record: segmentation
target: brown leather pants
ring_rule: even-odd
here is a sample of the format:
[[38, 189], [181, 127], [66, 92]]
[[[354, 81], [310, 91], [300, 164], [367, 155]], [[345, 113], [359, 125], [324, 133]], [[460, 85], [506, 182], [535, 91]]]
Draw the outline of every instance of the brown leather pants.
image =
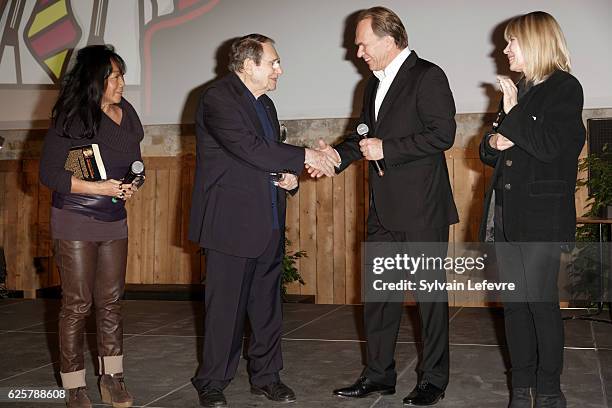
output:
[[96, 315], [98, 356], [121, 356], [123, 348], [123, 332], [120, 301], [124, 290], [127, 259], [127, 239], [100, 242], [82, 241], [54, 240], [54, 251], [61, 278], [62, 300], [59, 323], [60, 369], [63, 374], [84, 369], [83, 340], [86, 321], [93, 303]]

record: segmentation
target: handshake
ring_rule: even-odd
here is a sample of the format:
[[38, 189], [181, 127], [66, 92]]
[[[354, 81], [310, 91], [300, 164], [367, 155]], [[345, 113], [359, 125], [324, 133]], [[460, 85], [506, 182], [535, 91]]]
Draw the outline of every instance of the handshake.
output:
[[335, 149], [321, 139], [319, 139], [317, 148], [305, 148], [305, 166], [311, 177], [316, 178], [322, 177], [324, 175], [328, 177], [332, 177], [336, 175], [335, 168], [340, 165], [341, 160], [339, 155]]
[[[318, 142], [318, 147], [314, 149], [306, 148], [305, 161], [305, 166], [311, 177], [318, 178], [324, 176], [332, 177], [336, 174], [335, 170], [341, 163], [341, 158], [338, 152], [328, 144], [321, 139]], [[381, 159], [384, 159], [383, 144], [381, 139], [374, 137], [368, 137], [369, 130], [366, 124], [361, 123], [357, 128], [357, 135], [361, 137], [358, 145], [364, 159], [372, 161], [379, 177], [383, 177], [384, 173], [384, 165]]]
[[[318, 143], [318, 147], [314, 149], [310, 148], [305, 148], [305, 157], [304, 162], [310, 176], [314, 178], [318, 178], [324, 176], [332, 177], [336, 174], [334, 168], [340, 164], [340, 158], [337, 152], [331, 146], [320, 139]], [[298, 185], [298, 179], [295, 174], [287, 173], [269, 173], [273, 178], [273, 184], [278, 187], [288, 191], [295, 189]]]

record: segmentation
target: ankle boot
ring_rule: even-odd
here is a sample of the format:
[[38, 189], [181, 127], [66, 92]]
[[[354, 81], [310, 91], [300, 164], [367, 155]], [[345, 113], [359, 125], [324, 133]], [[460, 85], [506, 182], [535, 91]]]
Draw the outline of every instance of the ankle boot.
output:
[[85, 387], [76, 388], [68, 389], [68, 398], [66, 404], [68, 408], [91, 408], [92, 406], [91, 402], [87, 395]]
[[111, 404], [115, 408], [125, 408], [133, 406], [133, 398], [129, 392], [127, 391], [122, 373], [112, 374], [114, 375], [105, 374], [100, 377], [100, 389], [102, 401], [107, 404]]

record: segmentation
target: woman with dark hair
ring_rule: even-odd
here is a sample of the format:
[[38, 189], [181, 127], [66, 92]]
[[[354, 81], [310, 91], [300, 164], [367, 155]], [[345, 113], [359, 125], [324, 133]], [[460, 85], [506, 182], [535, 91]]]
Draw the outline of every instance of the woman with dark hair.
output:
[[[86, 391], [83, 345], [85, 322], [93, 304], [96, 318], [101, 400], [115, 407], [131, 407], [134, 400], [126, 389], [123, 376], [123, 333], [120, 301], [124, 290], [128, 242], [127, 217], [125, 202], [137, 189], [136, 183], [122, 184], [120, 179], [126, 175], [132, 163], [141, 159], [140, 143], [143, 138], [143, 128], [134, 108], [123, 98], [125, 63], [109, 44], [84, 47], [78, 52], [74, 66], [65, 76], [58, 99], [53, 109], [52, 124], [45, 137], [40, 166], [40, 181], [52, 190], [51, 229], [55, 259], [61, 276], [62, 302], [59, 323], [60, 373], [63, 387], [69, 390], [67, 407], [92, 407]], [[99, 181], [86, 181], [75, 177], [64, 165], [71, 147], [98, 144], [108, 179]]]
[[[582, 119], [583, 91], [579, 81], [570, 74], [570, 61], [564, 36], [556, 20], [546, 12], [533, 12], [512, 19], [505, 28], [506, 47], [503, 52], [508, 58], [510, 70], [523, 74], [517, 84], [504, 75], [498, 78], [503, 95], [502, 108], [492, 131], [481, 140], [480, 155], [483, 162], [496, 168], [485, 203], [492, 203], [493, 235], [496, 245], [497, 262], [501, 280], [515, 282], [518, 293], [504, 299], [506, 339], [511, 363], [511, 408], [532, 408], [535, 398], [535, 407], [564, 408], [567, 403], [560, 387], [560, 378], [563, 366], [564, 332], [560, 310], [557, 284], [562, 245], [575, 240], [575, 192], [578, 158], [585, 141], [585, 130]], [[481, 240], [485, 235], [488, 210], [481, 227]]]

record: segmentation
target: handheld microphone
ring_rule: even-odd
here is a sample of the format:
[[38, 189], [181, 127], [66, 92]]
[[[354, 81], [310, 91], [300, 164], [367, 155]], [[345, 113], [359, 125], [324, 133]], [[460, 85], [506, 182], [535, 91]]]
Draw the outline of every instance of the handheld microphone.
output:
[[142, 176], [142, 175], [144, 171], [144, 163], [141, 161], [136, 160], [132, 163], [128, 172], [121, 181], [122, 181], [122, 184], [132, 184], [132, 183], [138, 176]]
[[[358, 125], [356, 130], [358, 135], [364, 139], [368, 138], [369, 129], [367, 125], [363, 123], [362, 123]], [[384, 175], [382, 160], [372, 160], [373, 163], [376, 169], [377, 173], [379, 177], [383, 177]]]
[[[121, 180], [122, 184], [131, 184], [137, 179], [138, 179], [136, 183], [138, 187], [144, 182], [144, 162], [137, 160], [132, 163], [127, 173]], [[116, 197], [113, 197], [112, 200], [113, 203], [117, 203], [118, 201]]]

